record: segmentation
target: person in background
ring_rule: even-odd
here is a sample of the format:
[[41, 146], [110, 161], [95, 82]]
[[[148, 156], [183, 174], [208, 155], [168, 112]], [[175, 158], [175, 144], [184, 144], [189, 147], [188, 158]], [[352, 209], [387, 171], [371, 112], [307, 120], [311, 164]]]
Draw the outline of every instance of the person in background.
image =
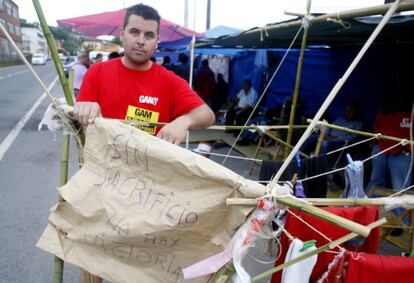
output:
[[[168, 123], [160, 129], [156, 126], [140, 126], [140, 129], [167, 141], [178, 145], [182, 142], [188, 129], [200, 129], [210, 126], [214, 121], [214, 114], [198, 95], [191, 89], [186, 81], [150, 60], [157, 47], [160, 27], [160, 16], [154, 8], [143, 4], [138, 4], [128, 8], [126, 12], [120, 38], [123, 44], [125, 53], [123, 57], [92, 65], [86, 74], [74, 108], [74, 117], [84, 126], [94, 123], [96, 117], [101, 116], [109, 118], [153, 122], [163, 122]], [[88, 282], [90, 275], [86, 272], [81, 272], [81, 282]], [[102, 282], [99, 278], [93, 282]]]
[[194, 88], [197, 93], [206, 103], [212, 109], [214, 91], [216, 82], [215, 81], [215, 75], [214, 73], [209, 66], [208, 60], [205, 58], [202, 62], [202, 65], [195, 77], [194, 84]]
[[[251, 113], [253, 109], [258, 98], [258, 95], [256, 91], [252, 86], [250, 79], [245, 79], [243, 83], [243, 87], [237, 95], [233, 101], [233, 107], [227, 112], [226, 119], [226, 125], [232, 126], [233, 125], [244, 125], [244, 124]], [[232, 132], [237, 132], [236, 130]]]
[[213, 98], [213, 108], [212, 108], [215, 113], [217, 113], [226, 102], [228, 98], [229, 87], [228, 83], [224, 80], [224, 78], [223, 74], [219, 73], [217, 75], [217, 81], [215, 86], [215, 90]]
[[120, 57], [120, 54], [118, 52], [114, 51], [112, 52], [108, 55], [108, 60], [114, 59]]
[[103, 55], [100, 53], [98, 53], [95, 58], [94, 63], [98, 63], [103, 61]]
[[74, 95], [76, 98], [81, 87], [84, 76], [88, 70], [90, 61], [89, 60], [89, 56], [88, 52], [84, 51], [82, 51], [78, 53], [77, 58], [77, 62], [73, 65], [72, 69], [74, 70]]
[[[377, 114], [375, 124], [375, 132], [381, 134], [410, 140], [410, 129], [413, 125], [411, 120], [411, 116], [414, 100], [414, 84], [407, 67], [407, 70], [402, 70], [396, 73], [396, 94], [389, 97], [389, 101], [384, 101], [381, 109]], [[370, 183], [368, 185], [367, 192], [374, 186], [387, 187], [387, 177], [390, 177], [391, 185], [393, 190], [397, 191], [411, 185], [413, 165], [412, 162], [413, 154], [410, 145], [399, 145], [377, 156], [372, 159], [372, 171]], [[372, 155], [375, 155], [396, 144], [395, 142], [383, 139], [379, 139], [373, 147]]]
[[[320, 154], [325, 154], [331, 151], [353, 143], [357, 138], [357, 134], [348, 133], [344, 131], [333, 129], [328, 129], [321, 144]], [[361, 121], [357, 119], [357, 108], [356, 104], [351, 102], [345, 106], [345, 114], [337, 118], [332, 124], [354, 130], [362, 130], [363, 125]], [[319, 134], [312, 134], [305, 142], [302, 147], [303, 152], [312, 154], [312, 153], [316, 146], [319, 136]]]
[[173, 71], [174, 71], [175, 66], [171, 63], [171, 58], [169, 56], [165, 56], [164, 55], [163, 60], [162, 66], [168, 70]]
[[179, 64], [175, 69], [175, 73], [182, 78], [189, 82], [189, 73], [190, 69], [189, 62], [189, 57], [183, 53], [180, 53], [178, 58]]

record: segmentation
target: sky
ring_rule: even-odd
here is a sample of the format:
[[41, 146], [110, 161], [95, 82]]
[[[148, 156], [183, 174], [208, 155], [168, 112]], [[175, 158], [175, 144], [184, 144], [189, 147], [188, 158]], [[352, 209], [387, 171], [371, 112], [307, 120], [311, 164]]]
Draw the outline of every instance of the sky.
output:
[[[292, 18], [284, 15], [284, 11], [301, 13], [305, 12], [306, 0], [257, 0], [253, 1], [245, 0], [211, 0], [211, 27], [222, 25], [238, 28], [245, 30], [250, 28], [263, 26], [267, 24], [289, 19]], [[116, 10], [124, 8], [140, 2], [147, 4], [156, 8], [162, 17], [177, 24], [184, 25], [184, 20], [185, 0], [79, 0], [39, 0], [47, 21], [50, 26], [57, 26], [56, 20], [69, 18]], [[311, 12], [333, 12], [379, 5], [383, 4], [384, 0], [312, 0]], [[188, 0], [189, 28], [194, 29], [199, 32], [204, 32], [206, 29], [206, 14], [207, 0]], [[37, 16], [31, 0], [13, 0], [19, 7], [19, 11], [20, 17], [26, 19], [30, 22], [37, 21]]]

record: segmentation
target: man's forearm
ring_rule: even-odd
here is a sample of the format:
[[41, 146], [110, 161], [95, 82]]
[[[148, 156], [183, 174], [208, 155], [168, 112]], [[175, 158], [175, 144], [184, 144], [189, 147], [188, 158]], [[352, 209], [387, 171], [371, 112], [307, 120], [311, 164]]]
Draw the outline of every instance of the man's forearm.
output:
[[213, 124], [215, 120], [215, 116], [211, 109], [205, 104], [202, 105], [194, 109], [190, 112], [176, 119], [181, 119], [183, 123], [186, 123], [188, 129], [196, 130], [197, 129], [202, 129], [208, 127]]

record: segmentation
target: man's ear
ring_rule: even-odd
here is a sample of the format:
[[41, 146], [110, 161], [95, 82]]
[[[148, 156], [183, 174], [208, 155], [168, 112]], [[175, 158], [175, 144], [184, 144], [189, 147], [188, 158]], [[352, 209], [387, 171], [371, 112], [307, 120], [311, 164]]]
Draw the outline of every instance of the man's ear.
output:
[[125, 32], [123, 28], [122, 28], [120, 32], [120, 39], [122, 42], [123, 38]]

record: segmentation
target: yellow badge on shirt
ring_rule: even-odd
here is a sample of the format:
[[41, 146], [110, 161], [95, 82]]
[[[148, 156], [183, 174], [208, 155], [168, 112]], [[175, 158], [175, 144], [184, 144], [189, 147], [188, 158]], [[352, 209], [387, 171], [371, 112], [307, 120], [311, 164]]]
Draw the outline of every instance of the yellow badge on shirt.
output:
[[[159, 112], [151, 111], [146, 109], [140, 108], [130, 105], [129, 104], [125, 120], [135, 121], [152, 122], [158, 122], [159, 116]], [[150, 126], [136, 125], [137, 128], [150, 134], [155, 134], [156, 130], [156, 126]]]

